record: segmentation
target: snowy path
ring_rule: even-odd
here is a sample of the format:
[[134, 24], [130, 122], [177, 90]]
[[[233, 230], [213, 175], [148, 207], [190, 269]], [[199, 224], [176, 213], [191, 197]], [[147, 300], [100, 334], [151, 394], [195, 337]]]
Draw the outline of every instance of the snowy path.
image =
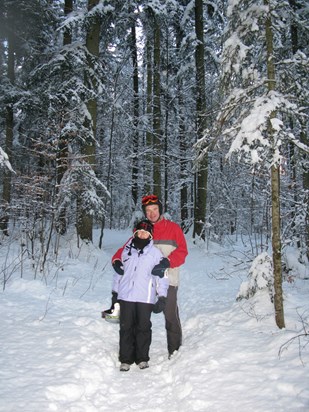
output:
[[57, 275], [57, 288], [54, 280], [46, 285], [38, 280], [16, 279], [0, 297], [1, 335], [0, 380], [0, 412], [46, 412], [50, 411], [71, 412], [135, 411], [170, 412], [204, 411], [215, 412], [234, 412], [309, 411], [308, 350], [303, 350], [303, 365], [299, 357], [297, 345], [292, 346], [278, 358], [279, 347], [296, 333], [291, 331], [299, 327], [296, 320], [295, 309], [303, 299], [308, 301], [308, 286], [304, 281], [302, 285], [288, 286], [286, 314], [291, 312], [290, 323], [285, 331], [278, 331], [271, 316], [257, 321], [257, 316], [262, 316], [272, 310], [271, 306], [263, 308], [261, 314], [247, 315], [248, 307], [234, 302], [242, 278], [234, 273], [233, 260], [225, 253], [209, 253], [191, 245], [187, 262], [182, 269], [179, 299], [185, 343], [171, 361], [167, 359], [165, 330], [162, 315], [153, 315], [153, 343], [151, 349], [150, 368], [142, 371], [135, 367], [126, 373], [120, 373], [117, 357], [118, 343], [118, 326], [106, 322], [99, 317], [101, 310], [110, 304], [110, 291], [112, 272], [109, 262], [113, 252], [126, 239], [123, 233], [110, 234], [108, 245], [94, 256], [68, 260], [64, 271]]

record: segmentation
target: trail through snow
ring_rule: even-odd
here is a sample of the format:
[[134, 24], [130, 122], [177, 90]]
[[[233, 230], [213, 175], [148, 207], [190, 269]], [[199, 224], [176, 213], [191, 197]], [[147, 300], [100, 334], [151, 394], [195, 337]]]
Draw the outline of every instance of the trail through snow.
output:
[[287, 341], [301, 331], [301, 315], [308, 318], [308, 280], [296, 280], [293, 284], [284, 283], [286, 330], [279, 330], [274, 323], [273, 308], [265, 291], [248, 301], [235, 302], [240, 285], [246, 274], [242, 263], [246, 258], [244, 245], [234, 244], [225, 247], [193, 245], [189, 240], [189, 256], [181, 271], [181, 282], [179, 290], [179, 304], [184, 336], [183, 347], [168, 361], [163, 314], [153, 315], [153, 339], [148, 370], [140, 370], [134, 365], [129, 372], [119, 372], [118, 351], [118, 325], [108, 323], [100, 318], [100, 311], [110, 306], [112, 274], [110, 259], [115, 250], [125, 242], [129, 235], [128, 231], [106, 231], [103, 251], [89, 246], [77, 251], [72, 244], [62, 251], [63, 264], [49, 267], [48, 277], [34, 279], [33, 268], [24, 268], [23, 278], [16, 277], [9, 282], [0, 299], [1, 333], [0, 377], [0, 412], [46, 412], [50, 411], [71, 412], [135, 411], [152, 412], [185, 412], [189, 411], [234, 412], [309, 411], [308, 354], [307, 340], [293, 340], [286, 346]]

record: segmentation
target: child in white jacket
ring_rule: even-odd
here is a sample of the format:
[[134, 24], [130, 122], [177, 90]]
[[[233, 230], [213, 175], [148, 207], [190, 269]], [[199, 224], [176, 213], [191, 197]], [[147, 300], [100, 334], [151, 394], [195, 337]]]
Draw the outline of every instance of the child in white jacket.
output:
[[128, 241], [123, 250], [120, 260], [113, 262], [113, 267], [117, 273], [114, 275], [113, 288], [114, 298], [120, 303], [120, 332], [119, 359], [121, 363], [120, 371], [128, 371], [131, 364], [136, 363], [140, 369], [144, 369], [148, 367], [150, 345], [152, 336], [151, 323], [151, 314], [153, 310], [156, 314], [163, 310], [169, 284], [167, 276], [164, 276], [164, 272], [169, 266], [169, 261], [163, 255], [153, 244], [152, 236], [153, 230], [152, 224], [148, 220], [143, 220], [136, 225], [132, 238]]

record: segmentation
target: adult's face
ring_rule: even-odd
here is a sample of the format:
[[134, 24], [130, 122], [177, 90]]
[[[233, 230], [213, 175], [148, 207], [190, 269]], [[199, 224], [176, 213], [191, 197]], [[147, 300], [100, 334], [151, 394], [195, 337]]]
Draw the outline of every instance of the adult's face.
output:
[[145, 214], [147, 219], [153, 224], [154, 224], [160, 219], [159, 206], [157, 205], [149, 205], [145, 207]]

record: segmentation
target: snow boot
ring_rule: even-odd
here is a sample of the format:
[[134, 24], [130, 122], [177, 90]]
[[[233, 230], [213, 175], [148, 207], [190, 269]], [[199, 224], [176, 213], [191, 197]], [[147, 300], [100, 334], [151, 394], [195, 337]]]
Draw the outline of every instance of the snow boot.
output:
[[147, 361], [143, 361], [138, 364], [138, 365], [140, 369], [145, 369], [149, 367], [149, 365]]
[[121, 363], [120, 367], [120, 371], [125, 372], [130, 370], [130, 365], [126, 363]]

